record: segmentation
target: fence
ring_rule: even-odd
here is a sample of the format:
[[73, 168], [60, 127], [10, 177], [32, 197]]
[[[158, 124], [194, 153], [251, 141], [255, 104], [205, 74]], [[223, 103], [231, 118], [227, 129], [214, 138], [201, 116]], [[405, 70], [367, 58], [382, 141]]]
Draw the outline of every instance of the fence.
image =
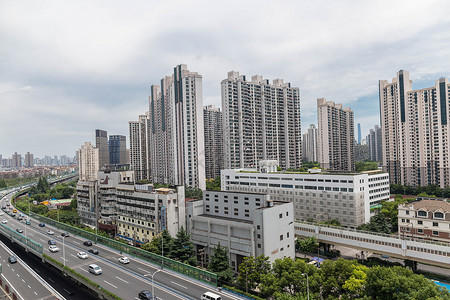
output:
[[0, 223], [0, 232], [4, 235], [11, 238], [12, 239], [21, 243], [25, 248], [30, 250], [34, 252], [39, 256], [41, 256], [43, 252], [43, 247], [42, 245], [15, 231], [5, 225]]
[[188, 265], [166, 257], [161, 256], [109, 238], [95, 234], [73, 226], [59, 222], [49, 218], [30, 212], [30, 215], [40, 221], [56, 227], [60, 229], [96, 242], [104, 245], [119, 251], [145, 260], [155, 264], [172, 270], [198, 280], [212, 284], [217, 286], [217, 274]]

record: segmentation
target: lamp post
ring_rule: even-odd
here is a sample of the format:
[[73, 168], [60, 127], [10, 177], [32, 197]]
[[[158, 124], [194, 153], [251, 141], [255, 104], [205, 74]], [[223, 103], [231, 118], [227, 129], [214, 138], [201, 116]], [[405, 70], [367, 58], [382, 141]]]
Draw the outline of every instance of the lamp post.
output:
[[149, 276], [151, 276], [152, 284], [152, 298], [153, 300], [155, 299], [154, 288], [154, 281], [153, 279], [155, 274], [161, 271], [161, 269], [156, 270], [153, 274], [145, 274], [144, 277]]
[[306, 274], [307, 280], [307, 299], [309, 300], [309, 278], [308, 274], [304, 273], [303, 273], [300, 275], [305, 276]]

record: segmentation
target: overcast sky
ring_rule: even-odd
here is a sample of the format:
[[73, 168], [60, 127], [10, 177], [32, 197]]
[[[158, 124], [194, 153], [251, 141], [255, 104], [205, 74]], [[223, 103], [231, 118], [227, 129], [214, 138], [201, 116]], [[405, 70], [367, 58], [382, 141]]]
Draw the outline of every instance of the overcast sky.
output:
[[182, 63], [203, 76], [203, 104], [220, 106], [220, 81], [226, 78], [228, 71], [234, 70], [249, 76], [257, 74], [269, 79], [281, 78], [301, 89], [302, 132], [306, 130], [310, 123], [316, 123], [316, 99], [322, 97], [351, 107], [355, 115], [355, 124], [361, 122], [363, 138], [379, 122], [378, 79], [392, 80], [399, 69], [409, 70], [414, 89], [432, 86], [436, 79], [450, 75], [450, 1], [257, 1], [0, 1], [0, 154], [9, 158], [16, 151], [23, 154], [29, 151], [39, 157], [46, 155], [73, 155], [84, 141], [94, 141], [94, 129], [99, 128], [114, 134], [128, 135], [128, 122], [147, 111], [150, 86], [159, 83], [161, 78], [172, 73], [175, 66]]

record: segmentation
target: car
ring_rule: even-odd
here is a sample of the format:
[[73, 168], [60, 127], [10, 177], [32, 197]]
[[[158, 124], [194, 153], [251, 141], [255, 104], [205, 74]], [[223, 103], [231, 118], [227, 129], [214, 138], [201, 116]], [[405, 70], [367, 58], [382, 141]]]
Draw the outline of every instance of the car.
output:
[[82, 251], [80, 252], [78, 252], [77, 255], [80, 259], [86, 259], [88, 258], [88, 254], [86, 252]]
[[58, 252], [60, 250], [57, 246], [53, 245], [49, 246], [49, 251], [53, 253]]
[[12, 264], [15, 263], [17, 263], [17, 260], [15, 256], [9, 256], [8, 258], [8, 262]]
[[13, 209], [13, 213], [17, 213], [17, 210], [15, 209]]
[[2, 212], [0, 212], [0, 216], [4, 215], [4, 213]]
[[45, 223], [41, 223], [43, 222], [39, 223], [39, 227], [45, 227]]
[[23, 229], [18, 228], [15, 230], [19, 233], [23, 233]]
[[56, 245], [56, 241], [54, 240], [48, 240], [48, 244], [51, 245]]
[[83, 245], [88, 246], [92, 246], [92, 241], [88, 240], [86, 241], [85, 242], [84, 240]]
[[26, 225], [31, 225], [31, 221], [30, 220], [26, 220]]
[[142, 290], [144, 291], [139, 292], [138, 297], [141, 300], [152, 300], [153, 298], [153, 296], [151, 292], [147, 290]]
[[18, 221], [22, 221], [23, 219], [23, 217], [19, 216], [17, 218]]
[[90, 264], [88, 268], [89, 268], [89, 272], [95, 274], [95, 275], [99, 275], [102, 274], [102, 270], [99, 266], [95, 264]]
[[96, 249], [90, 249], [87, 251], [93, 254], [98, 255], [99, 253], [100, 252]]
[[120, 257], [119, 260], [119, 262], [123, 264], [128, 264], [130, 261], [128, 257], [122, 256], [124, 257]]
[[69, 237], [71, 235], [67, 232], [63, 232], [62, 234], [61, 232], [61, 236], [65, 237]]
[[50, 235], [54, 235], [54, 231], [48, 230], [47, 229], [47, 234]]
[[7, 220], [5, 219], [1, 221], [3, 222], [1, 223], [6, 224], [7, 222]]
[[6, 206], [2, 206], [2, 209], [6, 209], [7, 207]]

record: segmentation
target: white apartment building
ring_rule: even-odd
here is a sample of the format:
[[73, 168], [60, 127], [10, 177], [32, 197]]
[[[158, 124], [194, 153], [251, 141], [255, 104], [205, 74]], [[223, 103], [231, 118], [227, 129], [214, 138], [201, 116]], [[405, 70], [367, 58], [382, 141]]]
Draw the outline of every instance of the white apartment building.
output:
[[206, 188], [205, 177], [205, 160], [204, 137], [202, 82], [202, 77], [198, 73], [189, 71], [186, 65], [178, 65], [174, 70], [174, 74], [161, 80], [161, 87], [153, 85], [151, 89], [149, 117], [150, 155], [150, 172], [153, 182], [166, 183], [176, 185], [188, 185], [202, 189]]
[[418, 90], [412, 90], [412, 82], [409, 78], [409, 72], [400, 70], [390, 84], [387, 80], [379, 80], [379, 95], [380, 101], [383, 169], [390, 173], [391, 182], [405, 185], [420, 186], [435, 184], [443, 188], [450, 185], [450, 159], [449, 138], [450, 124], [449, 120], [450, 100], [450, 87], [448, 79], [442, 78], [436, 81], [435, 86]]
[[224, 168], [223, 135], [223, 126], [222, 113], [219, 109], [212, 105], [204, 106], [204, 127], [205, 131], [204, 135], [205, 137], [205, 173], [207, 179], [215, 178], [220, 176], [220, 171]]
[[311, 162], [317, 162], [318, 160], [318, 130], [314, 124], [311, 124], [307, 131], [303, 135], [302, 145], [303, 155], [303, 160], [305, 160]]
[[130, 159], [130, 164], [133, 171], [134, 169], [136, 181], [145, 180], [150, 180], [150, 156], [149, 131], [149, 115], [147, 111], [147, 114], [139, 116], [138, 121], [129, 121], [129, 131], [130, 149], [129, 153]]
[[376, 205], [383, 200], [389, 200], [389, 175], [379, 171], [339, 173], [322, 172], [317, 169], [312, 169], [309, 173], [289, 172], [271, 172], [269, 167], [261, 166], [262, 172], [255, 169], [245, 169], [225, 170], [221, 171], [221, 191], [228, 191], [270, 194], [274, 201], [292, 202], [294, 206], [294, 219], [299, 220], [306, 220], [311, 218], [320, 221], [325, 221], [333, 219], [339, 220], [342, 225], [353, 228], [370, 221], [370, 207]]
[[425, 199], [399, 205], [398, 210], [398, 231], [400, 237], [405, 236], [418, 240], [431, 240], [437, 242], [450, 242], [450, 203], [442, 199]]
[[203, 266], [207, 264], [215, 246], [220, 245], [228, 248], [231, 267], [236, 273], [244, 257], [252, 256], [254, 257], [262, 255], [269, 257], [271, 264], [277, 259], [285, 257], [295, 258], [293, 204], [289, 203], [270, 200], [270, 195], [258, 193], [244, 193], [217, 191], [203, 191], [203, 200], [192, 201], [187, 203], [187, 214], [188, 232], [191, 237], [191, 241], [195, 244], [198, 255], [198, 260]]
[[323, 169], [327, 170], [346, 171], [351, 171], [355, 170], [355, 150], [354, 127], [354, 122], [353, 111], [349, 108], [343, 108], [341, 104], [337, 104], [324, 98], [317, 99], [318, 119], [318, 161]]
[[291, 87], [290, 83], [284, 83], [282, 79], [275, 79], [272, 84], [261, 76], [252, 76], [252, 81], [247, 81], [245, 75], [241, 75], [237, 72], [231, 71], [226, 79], [221, 82], [222, 98], [225, 161], [224, 168], [228, 169], [239, 168], [256, 167], [259, 160], [278, 160], [282, 169], [300, 169], [302, 158], [300, 106], [300, 92], [298, 87]]
[[79, 168], [79, 180], [84, 181], [97, 180], [97, 173], [99, 170], [99, 149], [93, 147], [90, 142], [85, 142], [78, 151], [78, 156], [79, 160], [78, 164]]

